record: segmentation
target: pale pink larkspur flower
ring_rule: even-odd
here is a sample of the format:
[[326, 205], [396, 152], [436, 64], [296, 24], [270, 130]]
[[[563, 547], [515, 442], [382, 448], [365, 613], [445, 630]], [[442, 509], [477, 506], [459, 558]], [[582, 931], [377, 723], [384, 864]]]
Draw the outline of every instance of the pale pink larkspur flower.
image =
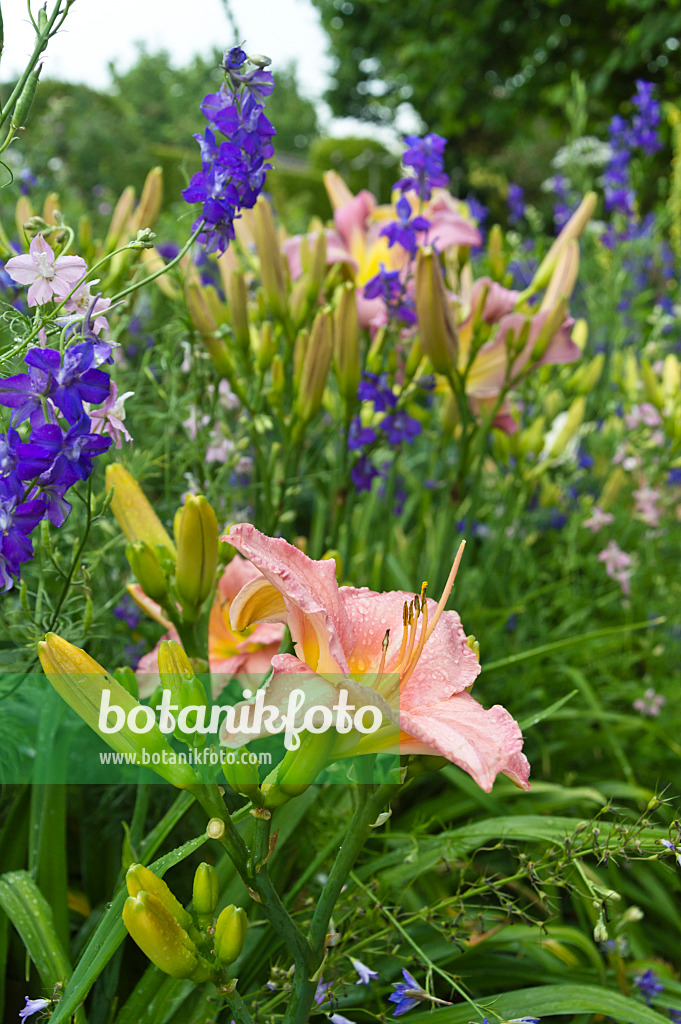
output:
[[135, 392], [127, 392], [119, 396], [117, 392], [117, 384], [111, 379], [109, 396], [99, 408], [91, 409], [88, 414], [91, 420], [93, 434], [109, 434], [114, 440], [115, 449], [121, 449], [123, 439], [131, 443], [133, 439], [124, 424], [125, 416], [124, 404], [127, 399], [133, 396]]
[[218, 429], [211, 432], [210, 441], [205, 451], [204, 460], [207, 463], [211, 463], [216, 462], [224, 464], [229, 456], [234, 450], [234, 442], [223, 436]]
[[196, 440], [198, 430], [210, 423], [210, 417], [207, 413], [200, 416], [195, 406], [191, 406], [189, 416], [183, 421], [182, 425], [188, 433], [191, 440]]
[[622, 442], [618, 447], [612, 460], [615, 465], [621, 465], [625, 471], [630, 472], [640, 467], [640, 459], [636, 456], [629, 453], [629, 449], [626, 442]]
[[614, 521], [614, 516], [610, 513], [601, 510], [598, 506], [594, 506], [591, 517], [585, 521], [582, 525], [586, 528], [590, 530], [595, 534], [603, 527], [610, 524]]
[[624, 419], [627, 429], [634, 429], [642, 424], [651, 427], [656, 427], [660, 425], [662, 421], [659, 412], [651, 402], [645, 402], [633, 407], [631, 411], [625, 415]]
[[633, 573], [632, 564], [632, 556], [621, 550], [615, 541], [611, 540], [605, 549], [598, 554], [598, 560], [605, 564], [606, 574], [612, 579], [620, 583], [623, 593], [628, 596], [631, 592], [630, 577]]
[[634, 491], [633, 495], [636, 505], [636, 513], [643, 522], [650, 526], [657, 527], [659, 524], [661, 513], [661, 509], [657, 506], [657, 502], [660, 496], [660, 492], [645, 485]]
[[12, 257], [5, 264], [5, 269], [12, 279], [20, 284], [29, 286], [27, 300], [29, 306], [42, 305], [54, 299], [63, 300], [87, 272], [87, 265], [81, 256], [61, 255], [55, 259], [54, 252], [42, 235], [36, 235], [31, 242], [28, 254]]
[[659, 694], [652, 688], [648, 688], [644, 693], [643, 697], [636, 699], [633, 703], [633, 707], [641, 714], [650, 717], [655, 717], [659, 716], [661, 709], [666, 703], [666, 699], [663, 695]]
[[105, 314], [111, 305], [111, 299], [99, 295], [93, 296], [90, 291], [94, 285], [99, 284], [98, 280], [83, 282], [71, 296], [65, 305], [65, 309], [71, 313], [76, 314], [78, 319], [89, 315], [93, 333], [97, 335], [103, 330], [109, 330], [109, 324]]
[[[338, 686], [348, 691], [348, 700], [357, 707], [370, 705], [379, 710], [382, 724], [377, 732], [366, 735], [339, 732], [334, 740], [333, 759], [379, 750], [440, 755], [460, 766], [485, 790], [490, 791], [497, 773], [504, 773], [523, 789], [529, 789], [529, 764], [522, 752], [523, 738], [519, 726], [501, 705], [485, 710], [468, 692], [481, 670], [477, 657], [468, 644], [457, 612], [444, 610], [458, 566], [459, 554], [439, 603], [422, 596], [404, 592], [376, 593], [366, 588], [337, 587], [335, 559], [313, 560], [281, 538], [268, 538], [246, 522], [232, 526], [225, 538], [263, 574], [245, 586], [233, 600], [230, 613], [232, 628], [239, 631], [257, 622], [287, 623], [297, 655], [279, 654], [272, 659], [273, 674], [264, 693], [267, 704], [285, 708], [292, 688], [303, 686], [312, 703], [332, 708], [338, 699]], [[222, 731], [221, 741], [232, 748], [247, 742], [243, 734]]]

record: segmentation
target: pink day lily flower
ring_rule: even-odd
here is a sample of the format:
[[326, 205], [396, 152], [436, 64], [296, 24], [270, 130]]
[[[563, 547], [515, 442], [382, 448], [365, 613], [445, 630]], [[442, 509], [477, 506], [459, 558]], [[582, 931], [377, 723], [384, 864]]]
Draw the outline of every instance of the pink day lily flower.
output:
[[[245, 585], [261, 577], [260, 572], [249, 562], [236, 555], [226, 567], [218, 584], [209, 619], [209, 667], [212, 679], [213, 696], [217, 695], [234, 675], [238, 675], [243, 687], [258, 687], [268, 673], [273, 658], [279, 650], [285, 628], [279, 624], [263, 623], [236, 634], [231, 627], [229, 615], [232, 601]], [[141, 657], [136, 670], [140, 695], [144, 697], [150, 696], [158, 684], [158, 650], [162, 639], [180, 641], [176, 630], [164, 615], [160, 606], [147, 597], [137, 584], [128, 588], [135, 602], [149, 615], [165, 627], [167, 631], [153, 651]]]
[[29, 306], [42, 305], [54, 299], [63, 300], [87, 273], [87, 265], [80, 256], [61, 255], [55, 259], [54, 252], [43, 236], [38, 234], [31, 241], [28, 254], [12, 257], [5, 264], [5, 269], [12, 279], [21, 285], [29, 285], [27, 300]]
[[[376, 593], [366, 588], [337, 587], [334, 559], [314, 561], [281, 538], [268, 538], [249, 524], [236, 524], [224, 538], [253, 563], [260, 573], [233, 599], [229, 619], [238, 632], [254, 622], [287, 623], [297, 655], [279, 654], [272, 659], [273, 675], [266, 688], [266, 703], [283, 708], [302, 677], [316, 704], [324, 703], [331, 707], [337, 698], [337, 683], [347, 689], [356, 707], [370, 703], [379, 708], [388, 726], [358, 740], [356, 732], [337, 737], [334, 757], [381, 750], [442, 755], [468, 772], [482, 788], [489, 792], [498, 773], [505, 773], [522, 788], [528, 789], [529, 764], [522, 753], [523, 738], [518, 724], [499, 704], [486, 711], [468, 692], [481, 669], [476, 655], [468, 646], [457, 612], [444, 610], [458, 566], [461, 549], [439, 604], [425, 597], [425, 584], [420, 597], [403, 592]], [[232, 748], [255, 737], [222, 733], [221, 740]]]
[[92, 433], [103, 435], [107, 434], [113, 438], [115, 448], [119, 450], [122, 446], [122, 438], [132, 444], [132, 438], [124, 424], [125, 416], [124, 404], [127, 399], [133, 396], [135, 392], [127, 392], [118, 397], [116, 381], [110, 380], [110, 395], [99, 408], [92, 409], [87, 413], [90, 417], [92, 426]]
[[[386, 307], [382, 298], [365, 299], [362, 287], [380, 271], [382, 263], [388, 271], [406, 269], [409, 259], [408, 254], [398, 245], [390, 247], [387, 238], [380, 234], [382, 228], [398, 218], [393, 205], [377, 206], [375, 197], [365, 189], [354, 196], [340, 176], [334, 171], [324, 174], [324, 180], [334, 213], [335, 230], [326, 230], [327, 264], [346, 263], [357, 286], [357, 302], [360, 325], [364, 327], [379, 326]], [[482, 239], [477, 229], [463, 214], [459, 203], [444, 189], [435, 189], [431, 199], [419, 213], [431, 222], [427, 240], [441, 251], [454, 246], [476, 246], [481, 244]], [[301, 236], [297, 236], [286, 241], [283, 248], [288, 261], [291, 278], [295, 280], [303, 272], [300, 257]], [[418, 232], [419, 244], [425, 244], [426, 236], [424, 232]], [[404, 196], [411, 205], [412, 197], [408, 194]], [[309, 238], [311, 244], [314, 239], [312, 234]]]

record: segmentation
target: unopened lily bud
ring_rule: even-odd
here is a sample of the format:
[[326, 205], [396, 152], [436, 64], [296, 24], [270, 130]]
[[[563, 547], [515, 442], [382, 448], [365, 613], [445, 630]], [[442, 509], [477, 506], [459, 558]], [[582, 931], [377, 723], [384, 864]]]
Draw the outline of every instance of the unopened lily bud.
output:
[[234, 269], [226, 276], [225, 285], [230, 319], [235, 339], [242, 352], [247, 353], [249, 349], [250, 341], [247, 294], [246, 284], [243, 276], [238, 270]]
[[227, 759], [223, 764], [223, 772], [226, 780], [230, 787], [240, 794], [249, 798], [258, 806], [262, 801], [260, 791], [260, 781], [258, 769], [256, 764], [251, 764], [248, 755], [248, 750], [244, 747], [234, 752], [234, 762], [230, 763]]
[[439, 373], [450, 374], [456, 365], [457, 355], [457, 334], [455, 322], [446, 295], [439, 260], [432, 247], [419, 248], [417, 256], [415, 298], [420, 340], [424, 352], [430, 360], [435, 371]]
[[147, 892], [141, 892], [137, 895], [128, 897], [123, 907], [123, 920], [130, 935], [151, 962], [163, 972], [175, 978], [191, 979], [197, 982], [207, 981], [211, 974], [210, 966], [199, 954], [195, 945], [187, 933], [156, 896]]
[[574, 374], [571, 383], [572, 387], [580, 394], [587, 395], [592, 392], [601, 377], [605, 363], [605, 357], [604, 353], [598, 353], [590, 362], [578, 368]]
[[327, 263], [326, 254], [326, 235], [324, 231], [320, 230], [314, 235], [314, 242], [311, 255], [311, 261], [310, 268], [306, 277], [309, 297], [312, 301], [317, 298], [320, 289], [324, 281]]
[[186, 284], [186, 293], [188, 309], [193, 323], [200, 335], [203, 344], [218, 372], [227, 379], [235, 392], [239, 396], [240, 390], [234, 366], [225, 340], [217, 334], [220, 325], [226, 322], [226, 312], [212, 286], [206, 286], [194, 281]]
[[134, 237], [142, 229], [152, 228], [160, 212], [163, 195], [163, 181], [162, 168], [158, 165], [147, 174], [138, 205], [133, 214], [130, 223], [130, 232]]
[[586, 319], [580, 318], [575, 323], [572, 329], [571, 340], [584, 352], [588, 338], [588, 325]]
[[204, 496], [187, 495], [179, 525], [176, 573], [175, 581], [177, 593], [188, 621], [194, 621], [199, 617], [202, 604], [211, 593], [214, 583], [218, 557], [218, 525], [215, 513]]
[[503, 233], [500, 225], [494, 224], [490, 230], [488, 240], [488, 254], [490, 265], [491, 275], [494, 280], [502, 281], [505, 271], [505, 261], [503, 249]]
[[480, 661], [480, 646], [479, 642], [474, 635], [470, 635], [466, 637], [466, 646], [474, 652], [479, 663]]
[[[38, 643], [38, 653], [42, 667], [51, 685], [65, 701], [113, 750], [123, 754], [133, 754], [141, 764], [145, 755], [149, 756], [154, 771], [178, 788], [189, 788], [199, 783], [198, 777], [188, 764], [173, 764], [173, 752], [165, 737], [153, 719], [153, 712], [134, 699], [129, 692], [85, 652], [53, 633], [48, 633], [44, 641]], [[130, 724], [138, 728], [149, 726], [144, 732], [134, 732]], [[110, 722], [113, 714], [116, 722]]]
[[281, 356], [278, 352], [273, 358], [271, 368], [271, 376], [270, 403], [275, 411], [282, 409], [283, 397], [286, 385], [286, 378], [284, 364]]
[[214, 944], [216, 961], [223, 966], [228, 966], [236, 960], [243, 948], [247, 926], [247, 918], [244, 909], [231, 905], [222, 910], [216, 922]]
[[127, 545], [126, 550], [126, 555], [132, 571], [143, 590], [151, 599], [161, 604], [165, 603], [168, 596], [168, 583], [165, 575], [154, 552], [145, 541], [138, 541]]
[[515, 436], [517, 440], [519, 453], [525, 456], [529, 453], [539, 454], [543, 447], [546, 428], [546, 421], [543, 416], [539, 416], [527, 427], [518, 435]]
[[280, 251], [280, 245], [270, 205], [264, 197], [260, 195], [253, 210], [253, 227], [256, 247], [260, 263], [261, 280], [266, 301], [272, 312], [279, 317], [282, 317], [286, 308], [286, 292], [284, 268]]
[[129, 896], [137, 896], [143, 892], [149, 893], [156, 897], [172, 915], [183, 929], [189, 929], [193, 923], [191, 915], [178, 901], [166, 883], [145, 866], [139, 863], [134, 863], [127, 869], [125, 881]]
[[329, 756], [334, 745], [336, 737], [334, 729], [321, 733], [308, 733], [301, 736], [299, 748], [292, 750], [288, 750], [282, 761], [270, 774], [261, 787], [265, 808], [273, 808], [306, 791], [329, 762]]
[[563, 427], [555, 441], [549, 454], [552, 459], [563, 453], [567, 446], [579, 429], [583, 421], [586, 408], [586, 402], [585, 397], [581, 396], [575, 398], [570, 407]]
[[258, 334], [257, 357], [257, 364], [259, 369], [264, 372], [269, 368], [275, 353], [274, 326], [271, 320], [267, 320], [262, 325]]
[[538, 335], [532, 350], [531, 359], [532, 364], [539, 361], [545, 353], [551, 341], [564, 322], [567, 312], [567, 304], [565, 299], [561, 299], [556, 305], [549, 309]]
[[143, 541], [153, 548], [158, 545], [167, 549], [171, 556], [175, 557], [175, 546], [136, 480], [121, 464], [114, 463], [107, 466], [105, 477], [107, 490], [114, 489], [111, 507], [117, 521], [128, 541], [132, 542]]
[[116, 247], [126, 224], [129, 220], [133, 210], [135, 201], [135, 190], [132, 186], [128, 186], [124, 190], [119, 198], [113, 211], [105, 242], [105, 247], [108, 253]]
[[77, 235], [78, 243], [78, 247], [81, 252], [86, 252], [92, 244], [92, 223], [89, 217], [85, 213], [79, 218], [78, 225], [78, 231]]
[[598, 504], [603, 510], [607, 510], [613, 507], [623, 487], [627, 486], [628, 478], [626, 471], [621, 466], [617, 466], [609, 475], [603, 488]]
[[575, 239], [571, 239], [559, 252], [552, 276], [539, 308], [540, 312], [550, 309], [563, 300], [569, 300], [576, 282], [579, 266], [579, 245]]
[[310, 421], [320, 408], [328, 376], [333, 347], [331, 311], [328, 306], [319, 312], [315, 318], [303, 358], [300, 382], [294, 405], [294, 416], [298, 418], [298, 425], [303, 425]]
[[[158, 667], [161, 686], [171, 692], [171, 703], [179, 707], [180, 712], [174, 734], [180, 741], [189, 742], [190, 735], [195, 745], [202, 745], [205, 741], [205, 734], [195, 732], [197, 718], [202, 709], [208, 704], [205, 688], [196, 675], [192, 665], [181, 645], [175, 641], [161, 641], [158, 653]], [[182, 719], [185, 719], [185, 729], [181, 728]]]
[[596, 193], [589, 192], [564, 226], [550, 248], [536, 272], [528, 290], [530, 295], [549, 284], [560, 253], [570, 240], [580, 237], [593, 214], [596, 206]]
[[669, 353], [665, 358], [663, 366], [662, 381], [662, 389], [666, 401], [672, 402], [678, 395], [681, 388], [681, 365], [676, 354]]
[[334, 356], [335, 370], [338, 382], [339, 390], [348, 408], [353, 408], [356, 402], [361, 370], [361, 358], [359, 328], [354, 284], [346, 281], [338, 290], [338, 301], [334, 311], [333, 324]]
[[208, 928], [212, 923], [214, 913], [216, 909], [219, 897], [219, 884], [218, 877], [215, 867], [203, 861], [195, 872], [193, 884], [193, 905], [198, 919], [198, 923], [201, 928]]
[[660, 382], [649, 361], [645, 357], [641, 357], [640, 364], [640, 372], [643, 383], [645, 397], [650, 402], [659, 410], [662, 410], [664, 406], [664, 396]]

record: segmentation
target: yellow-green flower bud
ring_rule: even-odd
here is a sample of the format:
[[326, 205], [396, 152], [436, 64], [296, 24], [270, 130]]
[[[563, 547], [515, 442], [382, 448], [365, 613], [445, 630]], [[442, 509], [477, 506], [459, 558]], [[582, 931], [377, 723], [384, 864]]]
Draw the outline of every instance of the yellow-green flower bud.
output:
[[178, 597], [183, 607], [184, 618], [193, 622], [199, 617], [202, 604], [211, 592], [214, 584], [218, 558], [218, 524], [214, 511], [204, 496], [187, 495], [179, 524], [177, 560], [175, 583]]
[[574, 373], [570, 383], [572, 387], [580, 394], [587, 395], [591, 393], [601, 377], [605, 363], [605, 357], [604, 353], [598, 353], [590, 362], [579, 367]]
[[550, 309], [542, 326], [533, 347], [531, 358], [532, 364], [541, 359], [552, 339], [563, 323], [567, 312], [567, 303], [564, 297], [554, 307]]
[[[171, 691], [171, 703], [179, 706], [178, 723], [173, 733], [179, 740], [201, 746], [205, 741], [205, 734], [194, 732], [200, 709], [206, 707], [208, 703], [205, 688], [195, 674], [193, 667], [181, 645], [175, 641], [161, 641], [158, 654], [159, 674], [162, 688]], [[185, 709], [193, 709], [182, 717], [186, 719], [186, 731], [180, 727], [180, 714]]]
[[640, 372], [646, 399], [654, 405], [658, 410], [662, 410], [664, 406], [664, 397], [660, 381], [654, 371], [649, 361], [643, 356], [640, 361]]
[[158, 217], [161, 208], [163, 196], [163, 175], [161, 166], [157, 166], [148, 172], [142, 191], [139, 202], [132, 216], [129, 228], [131, 236], [134, 238], [140, 229], [152, 228]]
[[[137, 733], [130, 728], [131, 721], [137, 728], [145, 727], [154, 716], [151, 709], [142, 705], [119, 683], [85, 652], [53, 633], [48, 633], [44, 641], [38, 644], [38, 652], [41, 664], [49, 682], [70, 707], [115, 751], [125, 754], [136, 754], [141, 764], [144, 753], [150, 755], [151, 766], [155, 772], [178, 788], [190, 788], [200, 781], [190, 765], [173, 763], [173, 752], [155, 721], [147, 731]], [[116, 721], [111, 723], [112, 714]]]
[[338, 288], [339, 298], [334, 312], [333, 329], [335, 371], [337, 377], [339, 389], [348, 409], [353, 408], [357, 401], [357, 392], [360, 380], [361, 368], [361, 359], [359, 329], [354, 284], [346, 282]]
[[579, 266], [579, 245], [575, 239], [571, 239], [559, 252], [551, 279], [546, 290], [539, 308], [540, 313], [550, 309], [563, 300], [568, 301], [572, 293], [577, 278]]
[[235, 961], [242, 951], [247, 927], [247, 918], [244, 909], [231, 905], [222, 910], [216, 922], [214, 944], [216, 961], [222, 966], [228, 966]]
[[475, 654], [477, 658], [478, 662], [480, 662], [480, 646], [479, 642], [474, 635], [470, 635], [466, 637], [466, 646], [472, 650]]
[[145, 541], [152, 549], [157, 544], [166, 548], [174, 558], [175, 546], [145, 495], [141, 487], [130, 473], [120, 464], [114, 463], [107, 466], [105, 477], [107, 490], [113, 489], [111, 508], [118, 523], [129, 542]]
[[247, 291], [243, 275], [236, 269], [232, 269], [230, 273], [223, 275], [231, 324], [236, 342], [243, 353], [247, 354], [250, 347], [250, 331], [248, 314]]
[[164, 604], [168, 596], [168, 583], [165, 575], [154, 552], [145, 541], [138, 541], [127, 545], [126, 550], [126, 557], [136, 578], [146, 595], [158, 603]]
[[550, 458], [555, 458], [564, 452], [567, 446], [579, 429], [582, 423], [585, 413], [586, 401], [583, 396], [576, 397], [570, 407], [563, 427], [555, 441], [549, 453]]
[[431, 246], [418, 249], [416, 268], [415, 301], [419, 327], [419, 334], [423, 351], [430, 360], [435, 371], [439, 373], [450, 374], [456, 365], [457, 355], [457, 334], [455, 322], [446, 296], [440, 262]]
[[214, 913], [216, 909], [219, 897], [219, 884], [218, 877], [215, 867], [203, 861], [196, 870], [193, 883], [193, 906], [197, 915], [198, 923], [201, 928], [208, 928], [212, 923]]
[[108, 253], [117, 247], [125, 226], [129, 220], [133, 211], [135, 202], [135, 190], [133, 186], [127, 186], [122, 193], [117, 202], [114, 208], [111, 219], [105, 242], [105, 248]]
[[242, 757], [248, 754], [247, 747], [234, 751], [234, 763], [224, 760], [223, 767], [223, 772], [226, 780], [232, 789], [252, 800], [254, 804], [258, 805], [262, 802], [260, 790], [260, 780], [257, 765], [246, 762], [242, 764]]
[[329, 757], [337, 736], [332, 729], [322, 733], [307, 733], [301, 736], [298, 749], [288, 751], [278, 766], [268, 775], [261, 788], [265, 808], [274, 808], [291, 798], [302, 794], [313, 784], [318, 775], [329, 763]]
[[270, 205], [264, 196], [260, 196], [252, 212], [252, 224], [256, 247], [260, 263], [262, 286], [266, 301], [271, 311], [278, 317], [282, 317], [286, 308], [286, 291], [284, 269], [280, 248], [280, 244]]
[[154, 894], [143, 891], [126, 899], [123, 910], [123, 920], [130, 935], [144, 953], [160, 970], [174, 978], [191, 979], [197, 982], [207, 981], [211, 974], [210, 966], [199, 954], [197, 949], [187, 933], [172, 914]]
[[406, 774], [405, 781], [432, 772], [438, 771], [449, 763], [448, 759], [444, 757], [436, 755], [412, 755], [409, 760]]
[[488, 241], [488, 253], [492, 279], [502, 281], [505, 271], [505, 261], [503, 249], [503, 233], [500, 225], [494, 224], [490, 230]]
[[136, 896], [143, 892], [153, 894], [175, 918], [180, 926], [184, 929], [190, 928], [193, 924], [191, 916], [179, 902], [164, 881], [153, 873], [150, 869], [139, 863], [133, 863], [127, 870], [125, 879], [128, 892], [130, 896]]
[[303, 426], [312, 419], [321, 406], [331, 361], [333, 345], [331, 310], [326, 306], [315, 317], [306, 349], [303, 356], [300, 382], [294, 405], [294, 415], [297, 419], [297, 426]]
[[589, 192], [565, 225], [553, 243], [536, 272], [527, 292], [533, 294], [548, 284], [552, 277], [559, 255], [570, 240], [579, 238], [583, 232], [595, 209], [596, 203], [596, 196], [595, 192]]

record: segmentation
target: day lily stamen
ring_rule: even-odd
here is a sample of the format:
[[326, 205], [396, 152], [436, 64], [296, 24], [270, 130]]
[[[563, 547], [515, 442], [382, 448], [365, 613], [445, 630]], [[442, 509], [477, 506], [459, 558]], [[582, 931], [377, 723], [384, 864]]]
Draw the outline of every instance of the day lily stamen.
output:
[[379, 677], [383, 672], [385, 668], [385, 664], [387, 652], [389, 645], [390, 630], [387, 628], [384, 638], [382, 642], [382, 654], [378, 670]]
[[450, 595], [458, 570], [466, 543], [464, 539], [460, 544], [442, 595], [436, 609], [434, 616], [427, 633], [424, 645], [432, 634], [444, 609]]

